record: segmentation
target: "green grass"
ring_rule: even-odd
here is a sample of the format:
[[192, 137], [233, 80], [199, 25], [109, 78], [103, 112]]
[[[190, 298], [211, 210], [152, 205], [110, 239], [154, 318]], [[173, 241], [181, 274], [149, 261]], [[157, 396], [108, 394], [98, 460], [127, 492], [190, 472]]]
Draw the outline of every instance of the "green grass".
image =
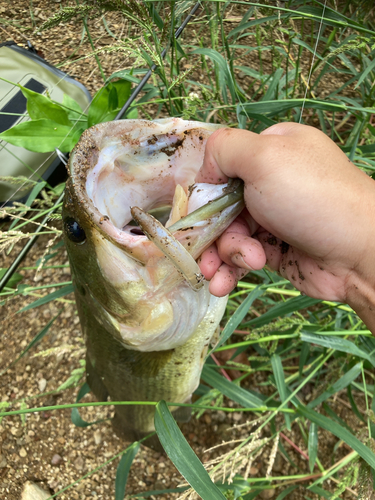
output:
[[[120, 7], [118, 2], [99, 0], [100, 10], [89, 2], [58, 13], [46, 27], [70, 18], [82, 23], [88, 37], [93, 18], [102, 24], [114, 39], [111, 46], [98, 49], [94, 37], [89, 39], [97, 64], [108, 53], [121, 50], [132, 55], [138, 69], [117, 71], [104, 77], [107, 88], [96, 96], [95, 104], [86, 114], [78, 113], [85, 126], [112, 118], [130, 91], [129, 82], [134, 86], [155, 61], [159, 66], [130, 112], [141, 117], [156, 118], [167, 115], [214, 122], [259, 132], [276, 122], [295, 121], [318, 127], [333, 139], [357, 166], [370, 174], [375, 174], [375, 124], [373, 119], [375, 94], [375, 63], [374, 10], [372, 2], [341, 2], [338, 8], [330, 1], [324, 10], [323, 3], [291, 0], [281, 6], [243, 1], [205, 1], [200, 16], [191, 22], [179, 41], [173, 40], [164, 62], [159, 55], [194, 2], [127, 2], [121, 11], [128, 20], [126, 36], [121, 40], [106, 26], [106, 11]], [[169, 446], [171, 423], [166, 405], [159, 407], [157, 431], [176, 467], [205, 500], [220, 498], [251, 500], [258, 497], [263, 489], [276, 489], [276, 500], [288, 497], [298, 486], [304, 489], [303, 498], [356, 498], [370, 498], [375, 470], [375, 404], [374, 393], [375, 341], [366, 327], [348, 306], [304, 297], [275, 273], [266, 270], [250, 273], [229, 298], [222, 339], [216, 351], [234, 350], [246, 353], [250, 365], [227, 361], [224, 368], [239, 370], [242, 375], [235, 382], [225, 379], [211, 358], [207, 360], [197, 401], [192, 405], [200, 416], [207, 409], [242, 412], [257, 421], [256, 429], [239, 443], [232, 443], [217, 463], [208, 466], [210, 478], [178, 429], [173, 427], [173, 445]], [[294, 460], [284, 446], [291, 428], [297, 434], [307, 457], [306, 468], [293, 475], [248, 476], [248, 464], [261, 455], [271, 472], [277, 450], [292, 465]], [[15, 219], [12, 231], [3, 235], [3, 247], [10, 248], [17, 241], [31, 235], [22, 233], [26, 223], [19, 213], [38, 223], [50, 208], [57, 193], [42, 185], [44, 199], [7, 210]], [[72, 290], [68, 283], [55, 283], [56, 291], [47, 297], [40, 297], [40, 288], [22, 283], [22, 269], [14, 282], [0, 294], [0, 300], [9, 300], [20, 294], [37, 298], [24, 311], [53, 299], [64, 308], [64, 295]], [[118, 470], [116, 498], [122, 498], [130, 465], [138, 449], [135, 445], [125, 451]], [[322, 454], [322, 442], [317, 438], [322, 429], [338, 439], [329, 461]], [[335, 400], [339, 394], [349, 404], [352, 417], [349, 424], [338, 415]], [[262, 382], [255, 391], [248, 389], [247, 378], [254, 373], [262, 373]], [[119, 99], [108, 112], [108, 93], [117, 88]], [[37, 265], [43, 271], [48, 269], [48, 254], [59, 250], [51, 247]], [[178, 460], [173, 453], [174, 446], [185, 447], [184, 460]], [[343, 458], [336, 453], [342, 441], [351, 448]], [[11, 411], [19, 415], [42, 408], [31, 409], [27, 400], [27, 409]], [[45, 227], [44, 233], [59, 235], [59, 230]], [[86, 404], [78, 403], [53, 408], [77, 408]], [[33, 345], [49, 332], [42, 330], [33, 341]], [[305, 388], [312, 396], [308, 402], [301, 395]], [[3, 403], [4, 415], [13, 408], [7, 403]], [[359, 400], [366, 409], [364, 414], [358, 407]], [[248, 334], [232, 334], [237, 328]], [[69, 119], [73, 122], [78, 118], [72, 113]], [[217, 487], [208, 487], [212, 479]]]

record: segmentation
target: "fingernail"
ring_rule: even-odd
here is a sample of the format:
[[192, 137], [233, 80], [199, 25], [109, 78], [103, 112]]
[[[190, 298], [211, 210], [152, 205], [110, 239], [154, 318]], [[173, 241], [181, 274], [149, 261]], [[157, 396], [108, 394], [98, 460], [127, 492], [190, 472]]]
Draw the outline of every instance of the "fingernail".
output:
[[253, 270], [253, 269], [250, 265], [245, 262], [244, 258], [241, 253], [237, 253], [231, 256], [231, 262], [236, 266], [245, 269], [249, 270]]

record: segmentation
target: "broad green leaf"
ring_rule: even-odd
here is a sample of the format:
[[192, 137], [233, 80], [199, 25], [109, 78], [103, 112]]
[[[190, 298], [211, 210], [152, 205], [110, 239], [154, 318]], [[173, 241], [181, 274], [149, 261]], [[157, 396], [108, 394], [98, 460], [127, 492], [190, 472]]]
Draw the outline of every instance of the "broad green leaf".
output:
[[341, 439], [355, 451], [374, 469], [375, 467], [375, 454], [357, 438], [346, 429], [324, 416], [306, 407], [298, 406], [296, 409], [297, 413], [306, 418], [320, 427], [330, 432], [337, 437]]
[[245, 317], [254, 301], [258, 298], [263, 294], [265, 290], [258, 287], [256, 287], [246, 298], [240, 305], [235, 312], [230, 318], [224, 328], [221, 334], [218, 342], [214, 349], [214, 350], [224, 344], [232, 334], [233, 332], [242, 321]]
[[117, 468], [116, 474], [115, 485], [115, 500], [123, 500], [125, 495], [125, 490], [129, 472], [134, 459], [138, 452], [141, 445], [137, 442], [135, 442], [130, 446], [129, 446], [123, 455], [121, 459]]
[[0, 140], [4, 140], [13, 145], [21, 147], [29, 150], [35, 152], [45, 153], [53, 151], [58, 148], [63, 152], [70, 152], [78, 141], [82, 131], [76, 127], [61, 125], [50, 119], [39, 119], [21, 123], [5, 131], [0, 134]]
[[310, 402], [307, 406], [310, 408], [314, 408], [327, 399], [333, 395], [346, 388], [350, 384], [361, 374], [362, 368], [362, 363], [358, 363], [353, 367], [344, 375], [327, 390], [325, 391], [314, 400]]
[[[276, 384], [280, 397], [281, 401], [284, 402], [288, 399], [289, 394], [286, 386], [285, 381], [284, 373], [280, 356], [276, 354], [271, 356], [271, 363], [273, 371], [273, 374], [275, 378]], [[291, 426], [290, 417], [288, 414], [284, 414], [285, 420], [288, 430], [291, 430]]]
[[155, 3], [152, 3], [148, 4], [146, 3], [147, 6], [151, 17], [152, 17], [153, 22], [155, 23], [159, 30], [162, 30], [164, 25], [163, 19], [160, 16], [155, 7]]
[[137, 119], [138, 117], [138, 108], [136, 107], [130, 107], [128, 112], [126, 114], [126, 119]]
[[56, 103], [54, 103], [46, 96], [33, 91], [21, 86], [20, 85], [21, 90], [27, 101], [27, 110], [31, 120], [47, 119], [55, 122], [56, 123], [70, 127], [73, 125], [70, 121], [67, 113], [63, 107]]
[[306, 332], [301, 332], [301, 339], [302, 341], [319, 345], [325, 347], [348, 353], [353, 355], [367, 360], [375, 367], [375, 354], [371, 355], [366, 352], [357, 346], [352, 342], [348, 340], [344, 339], [340, 337], [320, 335]]
[[65, 188], [65, 182], [62, 182], [52, 188], [53, 193], [57, 196], [59, 197], [63, 192]]
[[160, 441], [164, 449], [171, 460], [181, 474], [203, 500], [225, 500], [224, 496], [213, 482], [202, 464], [194, 452], [189, 445], [172, 416], [165, 401], [161, 401], [156, 405], [155, 418], [155, 428]]
[[123, 106], [130, 95], [131, 91], [131, 83], [124, 80], [120, 80], [115, 82], [111, 82], [97, 92], [91, 103], [88, 114], [88, 126], [90, 127], [96, 124], [113, 120], [122, 106]]
[[318, 433], [317, 431], [318, 429], [316, 424], [312, 422], [310, 425], [308, 441], [309, 466], [310, 472], [312, 472], [314, 468], [317, 456], [318, 446]]
[[[18, 273], [14, 273], [8, 281], [6, 285], [6, 288], [15, 288], [18, 283], [23, 279], [23, 276], [22, 275]], [[2, 278], [8, 270], [9, 269], [0, 268], [0, 281]]]
[[206, 366], [204, 366], [201, 377], [208, 384], [218, 390], [228, 398], [238, 403], [245, 408], [257, 408], [266, 406], [262, 399], [252, 394], [248, 391], [233, 383], [223, 377], [214, 370]]
[[31, 341], [27, 346], [16, 359], [9, 364], [7, 368], [5, 368], [1, 373], [0, 371], [0, 375], [3, 375], [8, 369], [16, 364], [28, 351], [44, 338], [44, 337], [48, 332], [50, 328], [53, 323], [58, 317], [61, 313], [62, 309], [55, 317], [50, 320], [47, 324]]
[[118, 100], [117, 91], [114, 85], [115, 84], [109, 84], [107, 88], [109, 92], [108, 93], [108, 100], [107, 104], [108, 106], [108, 110], [113, 110], [118, 108]]
[[35, 301], [16, 312], [20, 313], [33, 308], [38, 307], [58, 298], [62, 297], [71, 293], [75, 290], [73, 284], [69, 284], [60, 288], [54, 292], [47, 295]]
[[64, 94], [63, 97], [62, 103], [67, 109], [64, 108], [70, 120], [74, 121], [81, 117], [82, 116], [83, 119], [85, 116], [84, 112], [80, 106], [77, 101], [75, 101], [72, 97], [67, 94]]
[[251, 326], [255, 328], [265, 325], [269, 323], [273, 320], [279, 317], [287, 315], [291, 313], [311, 306], [316, 304], [320, 302], [320, 300], [311, 298], [307, 296], [297, 296], [275, 305], [264, 314], [263, 315], [248, 322], [242, 326]]

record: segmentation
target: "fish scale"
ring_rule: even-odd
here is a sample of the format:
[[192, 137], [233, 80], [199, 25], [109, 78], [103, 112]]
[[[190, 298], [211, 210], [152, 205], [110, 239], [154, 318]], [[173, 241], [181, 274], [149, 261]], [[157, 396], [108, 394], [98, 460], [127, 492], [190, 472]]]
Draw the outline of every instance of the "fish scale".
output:
[[[225, 303], [218, 301], [216, 307], [211, 309], [210, 314], [206, 316], [188, 342], [180, 347], [164, 351], [144, 352], [126, 349], [111, 333], [111, 325], [107, 323], [100, 324], [94, 315], [90, 314], [90, 304], [76, 292], [76, 298], [87, 348], [87, 382], [99, 400], [106, 401], [109, 394], [113, 401], [158, 401], [163, 398], [169, 402], [188, 402], [193, 391], [202, 368], [209, 341], [217, 328], [217, 317], [222, 316], [225, 309]], [[154, 406], [136, 405], [138, 406], [116, 406], [116, 427], [124, 438], [130, 441], [138, 440], [153, 430]], [[180, 415], [179, 421], [186, 421], [190, 411], [185, 410], [185, 414]]]

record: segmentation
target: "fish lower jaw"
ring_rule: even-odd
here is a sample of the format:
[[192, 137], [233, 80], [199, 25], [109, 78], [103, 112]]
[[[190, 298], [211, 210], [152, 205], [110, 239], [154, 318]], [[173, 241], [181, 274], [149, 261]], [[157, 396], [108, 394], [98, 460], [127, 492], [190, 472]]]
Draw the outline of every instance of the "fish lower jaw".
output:
[[168, 314], [169, 310], [164, 312], [166, 313], [157, 315], [155, 311], [151, 311], [148, 317], [139, 326], [129, 326], [128, 324], [122, 323], [111, 317], [112, 325], [114, 328], [113, 336], [117, 338], [126, 349], [144, 352], [167, 351], [184, 345], [193, 333], [195, 329], [196, 325], [189, 329], [180, 327], [179, 322], [173, 319], [173, 310], [172, 317]]

